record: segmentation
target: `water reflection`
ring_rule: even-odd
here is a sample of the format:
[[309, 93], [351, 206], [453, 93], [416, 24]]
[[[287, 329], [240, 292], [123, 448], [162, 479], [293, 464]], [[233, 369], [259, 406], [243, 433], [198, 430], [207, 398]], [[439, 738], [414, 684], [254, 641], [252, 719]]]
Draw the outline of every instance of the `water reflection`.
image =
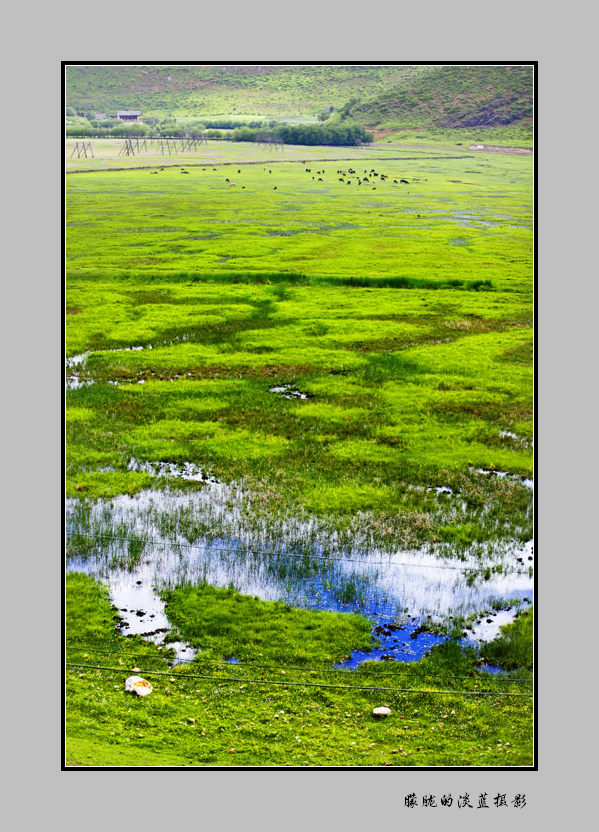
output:
[[[465, 618], [494, 606], [499, 610], [467, 632], [466, 641], [473, 644], [493, 637], [515, 613], [515, 606], [533, 597], [532, 542], [484, 557], [467, 554], [453, 559], [420, 550], [385, 550], [375, 547], [345, 549], [335, 545], [335, 533], [324, 539], [314, 518], [298, 520], [281, 528], [277, 541], [243, 524], [242, 502], [235, 486], [211, 481], [192, 495], [147, 491], [135, 497], [121, 496], [109, 502], [83, 503], [77, 500], [67, 501], [68, 570], [83, 572], [105, 582], [123, 620], [122, 631], [162, 641], [169, 627], [159, 590], [189, 583], [195, 585], [205, 582], [218, 587], [233, 586], [237, 591], [267, 600], [282, 600], [296, 606], [332, 611], [359, 612], [370, 619], [380, 647], [370, 653], [356, 653], [346, 666], [352, 667], [364, 660], [375, 658], [414, 661], [446, 637], [426, 631], [428, 626], [459, 616]], [[218, 519], [239, 534], [213, 536]], [[193, 658], [190, 647], [179, 644], [178, 659]]]

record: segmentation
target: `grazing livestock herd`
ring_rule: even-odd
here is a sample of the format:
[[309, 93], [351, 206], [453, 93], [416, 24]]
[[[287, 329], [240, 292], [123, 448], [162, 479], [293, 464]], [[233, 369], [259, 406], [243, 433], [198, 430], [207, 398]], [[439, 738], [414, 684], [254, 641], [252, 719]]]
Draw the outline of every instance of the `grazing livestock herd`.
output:
[[[376, 189], [376, 185], [371, 184], [371, 178], [373, 183], [378, 176], [378, 182], [382, 183], [386, 181], [390, 174], [380, 173], [371, 168], [368, 172], [365, 168], [362, 175], [358, 174], [354, 168], [349, 168], [346, 170], [338, 169], [336, 173], [338, 177], [338, 182], [349, 185], [354, 184], [360, 186], [367, 183], [372, 189]], [[393, 184], [409, 184], [408, 180], [401, 178], [399, 182], [393, 178]], [[316, 174], [325, 174], [324, 168], [322, 171], [316, 171]], [[311, 169], [306, 168], [306, 173], [311, 173]], [[317, 181], [322, 182], [322, 177], [319, 177]], [[315, 180], [314, 175], [311, 180]]]
[[[374, 182], [383, 184], [389, 178], [389, 174], [370, 169], [368, 172], [365, 168], [362, 174], [358, 174], [355, 169], [350, 167], [347, 170], [341, 169], [336, 170], [337, 180], [340, 183], [350, 185], [354, 184], [358, 186], [367, 185], [374, 190], [377, 188]], [[324, 178], [325, 168], [315, 171], [315, 175], [310, 176], [312, 181], [321, 182], [325, 182]], [[407, 179], [401, 178], [400, 180], [392, 179], [391, 185], [406, 185], [410, 184]], [[229, 188], [233, 188], [237, 187], [237, 183], [226, 177], [224, 181]], [[189, 174], [189, 171], [184, 168], [180, 168], [180, 174]], [[156, 174], [160, 171], [166, 170], [164, 166], [158, 169], [150, 172]], [[272, 169], [262, 168], [265, 173], [272, 174]], [[312, 174], [312, 169], [305, 167], [304, 169], [307, 174]], [[238, 174], [242, 174], [242, 168], [237, 169]], [[271, 188], [276, 191], [279, 187], [275, 185]], [[206, 171], [207, 167], [202, 167], [202, 171]], [[245, 184], [240, 187], [245, 190]], [[300, 163], [306, 165], [305, 160]], [[214, 172], [218, 168], [212, 168]], [[413, 182], [420, 181], [414, 179]]]

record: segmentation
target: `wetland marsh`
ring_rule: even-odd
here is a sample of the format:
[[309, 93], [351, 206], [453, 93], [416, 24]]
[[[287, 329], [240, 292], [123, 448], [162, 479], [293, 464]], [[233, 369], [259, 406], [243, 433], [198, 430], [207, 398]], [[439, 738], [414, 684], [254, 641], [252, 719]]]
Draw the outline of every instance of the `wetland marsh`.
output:
[[[115, 158], [98, 154], [86, 171], [66, 175], [66, 518], [70, 656], [101, 659], [99, 639], [124, 656], [135, 649], [155, 668], [175, 667], [178, 680], [212, 660], [231, 661], [242, 682], [259, 661], [278, 667], [265, 680], [300, 665], [347, 685], [358, 672], [376, 685], [382, 667], [401, 688], [406, 665], [468, 676], [479, 692], [497, 690], [479, 668], [486, 655], [507, 673], [529, 676], [529, 659], [510, 659], [509, 649], [483, 646], [500, 636], [500, 625], [531, 620], [534, 585], [533, 512], [533, 164], [532, 157], [439, 149], [287, 148], [276, 157], [255, 145], [220, 143], [218, 164], [211, 148], [146, 169], [108, 170]], [[393, 757], [395, 765], [504, 765], [496, 740], [502, 721], [514, 728], [517, 764], [532, 765], [532, 704], [486, 701], [458, 706], [494, 744], [481, 761], [469, 744], [426, 745], [420, 718], [410, 747]], [[99, 671], [68, 672], [72, 760], [94, 757], [81, 737], [87, 680], [108, 678]], [[310, 764], [355, 765], [346, 730], [338, 727], [339, 756], [318, 731], [311, 739]], [[97, 591], [104, 622], [77, 647], [77, 607]], [[190, 752], [195, 764], [222, 765], [229, 752], [215, 734], [209, 752]], [[352, 731], [375, 732], [390, 754], [398, 740], [381, 726], [356, 729], [357, 698], [350, 708]], [[417, 706], [428, 722], [450, 711], [439, 693]], [[138, 761], [184, 759], [156, 739], [156, 747], [139, 751]], [[101, 759], [119, 759], [112, 740], [100, 725], [93, 728]], [[268, 621], [282, 621], [283, 646], [276, 652], [277, 628], [248, 630], [250, 620]], [[300, 760], [283, 739], [268, 760]], [[127, 724], [116, 699], [107, 706], [111, 720]], [[246, 758], [253, 765], [266, 765], [264, 744]], [[282, 694], [288, 708], [300, 707], [291, 687]], [[316, 633], [302, 651], [293, 633]], [[329, 693], [327, 701], [336, 713], [345, 695]], [[374, 755], [361, 757], [361, 766], [382, 764]], [[246, 621], [246, 641], [232, 625]], [[149, 712], [152, 696], [138, 706]], [[129, 747], [121, 759], [137, 759]]]

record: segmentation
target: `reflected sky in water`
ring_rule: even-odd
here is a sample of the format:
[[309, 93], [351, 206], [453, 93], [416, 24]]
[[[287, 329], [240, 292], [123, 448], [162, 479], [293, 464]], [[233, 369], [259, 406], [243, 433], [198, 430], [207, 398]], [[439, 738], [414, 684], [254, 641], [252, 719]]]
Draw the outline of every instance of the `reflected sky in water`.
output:
[[[240, 487], [211, 481], [194, 494], [154, 491], [88, 504], [84, 510], [79, 500], [67, 500], [67, 533], [71, 542], [67, 566], [70, 571], [81, 571], [105, 582], [122, 618], [124, 634], [139, 633], [160, 642], [169, 626], [158, 590], [186, 583], [226, 587], [267, 600], [282, 600], [301, 607], [365, 614], [377, 629], [396, 621], [403, 629], [376, 633], [381, 647], [369, 654], [354, 654], [348, 666], [354, 666], [366, 658], [390, 658], [413, 662], [445, 637], [419, 631], [426, 622], [443, 622], [456, 615], [465, 617], [490, 608], [495, 599], [504, 599], [504, 609], [486, 616], [468, 632], [468, 644], [496, 637], [500, 626], [512, 619], [516, 608], [506, 610], [510, 602], [533, 599], [533, 542], [486, 559], [472, 555], [457, 559], [419, 550], [385, 551], [375, 548], [337, 549], [334, 532], [325, 537], [316, 517], [292, 520], [280, 529], [276, 542], [268, 538], [266, 527], [249, 530], [244, 519]], [[205, 534], [190, 542], [176, 527], [180, 518], [210, 527], [215, 521], [236, 534], [216, 538]], [[190, 658], [189, 646], [178, 645], [178, 659]]]

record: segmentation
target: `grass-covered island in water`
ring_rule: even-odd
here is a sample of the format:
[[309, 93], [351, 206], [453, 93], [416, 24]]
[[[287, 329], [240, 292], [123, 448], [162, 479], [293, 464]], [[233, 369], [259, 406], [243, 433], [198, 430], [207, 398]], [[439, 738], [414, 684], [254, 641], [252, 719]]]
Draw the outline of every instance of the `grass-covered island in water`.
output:
[[[492, 67], [500, 122], [470, 120], [457, 67], [448, 73], [363, 69], [366, 100], [350, 101], [347, 72], [331, 73], [338, 87], [322, 124], [356, 122], [375, 133], [375, 143], [356, 146], [308, 146], [209, 139], [162, 152], [150, 141], [124, 154], [124, 139], [89, 138], [94, 156], [66, 143], [66, 753], [65, 766], [293, 766], [533, 767], [533, 737], [533, 158], [529, 148], [505, 148], [506, 136], [530, 136], [525, 68]], [[278, 99], [280, 124], [291, 116], [282, 76], [242, 71], [213, 89], [213, 102], [251, 100], [266, 124]], [[101, 102], [120, 88], [119, 67], [68, 74], [66, 93]], [[125, 680], [138, 674], [154, 688], [146, 697], [125, 691]], [[416, 109], [406, 91], [412, 83], [428, 103]], [[179, 89], [172, 114], [194, 110]], [[309, 88], [310, 107], [322, 104], [316, 86]], [[460, 101], [451, 123], [449, 93]], [[392, 712], [384, 718], [372, 715], [382, 705]], [[306, 67], [291, 78], [305, 83]]]

